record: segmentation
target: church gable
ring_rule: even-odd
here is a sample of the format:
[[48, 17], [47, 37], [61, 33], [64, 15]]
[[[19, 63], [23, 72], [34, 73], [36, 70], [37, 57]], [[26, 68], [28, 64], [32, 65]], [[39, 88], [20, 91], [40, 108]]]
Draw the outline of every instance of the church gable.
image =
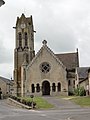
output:
[[[44, 44], [45, 41], [44, 39], [43, 43], [43, 45], [34, 58], [30, 64], [29, 64], [27, 68], [31, 67], [33, 65], [31, 64], [35, 64], [33, 63], [37, 61], [37, 59], [41, 59], [39, 60], [43, 62], [49, 60], [47, 61], [51, 61], [51, 58], [55, 60], [53, 61], [56, 61], [61, 67], [62, 65], [62, 68], [66, 69], [66, 68], [63, 64], [53, 52], [46, 44], [45, 42]], [[46, 41], [46, 42], [47, 42], [48, 41]]]

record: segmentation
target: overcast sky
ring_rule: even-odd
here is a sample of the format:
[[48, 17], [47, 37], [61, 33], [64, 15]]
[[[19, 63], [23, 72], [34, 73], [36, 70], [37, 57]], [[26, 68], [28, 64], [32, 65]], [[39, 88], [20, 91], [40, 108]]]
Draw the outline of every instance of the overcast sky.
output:
[[80, 66], [90, 66], [90, 0], [3, 0], [7, 3], [1, 7], [0, 8], [0, 76], [3, 76], [9, 78], [13, 77], [13, 67], [14, 65], [13, 60], [14, 56], [13, 52], [15, 47], [15, 31], [13, 28], [14, 25], [15, 27], [17, 15], [18, 16], [20, 17], [23, 12], [27, 18], [31, 15], [33, 16], [34, 28], [36, 30], [35, 37], [35, 51], [37, 52], [40, 48], [42, 44], [42, 40], [46, 39], [48, 42], [48, 46], [52, 49], [54, 53], [73, 52], [75, 52], [78, 47], [79, 51]]

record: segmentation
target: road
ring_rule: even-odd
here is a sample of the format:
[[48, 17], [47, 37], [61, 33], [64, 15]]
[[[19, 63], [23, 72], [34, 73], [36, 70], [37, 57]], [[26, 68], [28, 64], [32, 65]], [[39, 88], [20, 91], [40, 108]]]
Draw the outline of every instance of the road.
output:
[[12, 106], [7, 105], [6, 101], [4, 100], [0, 100], [0, 120], [90, 120], [90, 108], [78, 108], [62, 109], [46, 110], [29, 110], [16, 108]]

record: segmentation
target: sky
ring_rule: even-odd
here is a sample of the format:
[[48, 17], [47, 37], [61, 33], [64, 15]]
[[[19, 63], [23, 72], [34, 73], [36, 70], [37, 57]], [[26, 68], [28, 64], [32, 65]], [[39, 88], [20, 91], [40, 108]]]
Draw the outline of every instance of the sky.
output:
[[48, 43], [48, 46], [51, 48], [54, 53], [62, 53], [75, 52], [78, 47], [80, 64], [81, 68], [82, 66], [89, 67], [90, 65], [90, 0], [3, 0], [5, 1], [5, 5], [3, 5], [0, 9], [0, 76], [2, 76], [10, 79], [11, 77], [13, 78], [14, 62], [14, 58], [15, 38], [15, 30], [12, 28], [15, 26], [17, 17], [20, 17], [22, 13], [24, 13], [26, 17], [33, 16], [34, 30], [36, 31], [35, 36], [35, 48], [36, 54], [42, 45], [42, 41], [45, 39]]

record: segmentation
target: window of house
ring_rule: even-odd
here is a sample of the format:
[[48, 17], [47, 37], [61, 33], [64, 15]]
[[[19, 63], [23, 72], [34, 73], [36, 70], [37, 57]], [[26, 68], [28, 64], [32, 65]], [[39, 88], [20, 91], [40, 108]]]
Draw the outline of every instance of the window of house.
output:
[[55, 83], [52, 83], [52, 91], [55, 92], [56, 90], [56, 88]]
[[35, 88], [33, 83], [31, 86], [32, 92], [33, 94], [35, 92]]
[[61, 83], [58, 83], [57, 89], [59, 93], [60, 90], [61, 92]]
[[40, 85], [38, 83], [36, 86], [36, 92], [40, 92]]

